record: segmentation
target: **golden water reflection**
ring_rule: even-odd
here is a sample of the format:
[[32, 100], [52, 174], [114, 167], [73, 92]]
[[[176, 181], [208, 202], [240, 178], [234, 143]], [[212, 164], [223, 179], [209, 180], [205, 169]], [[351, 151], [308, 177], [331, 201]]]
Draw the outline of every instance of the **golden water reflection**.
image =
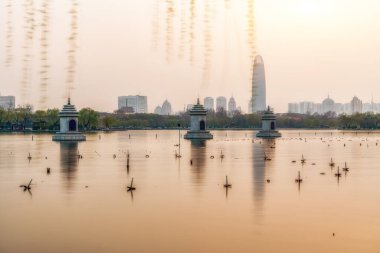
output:
[[[178, 141], [178, 131], [129, 131], [87, 136], [87, 141], [79, 143], [52, 143], [50, 135], [35, 135], [33, 142], [29, 135], [0, 135], [0, 252], [58, 252], [231, 252], [359, 252], [379, 252], [378, 235], [380, 231], [380, 199], [379, 145], [380, 133], [352, 133], [336, 131], [282, 131], [283, 138], [272, 141], [255, 140], [253, 131], [213, 131], [214, 139], [206, 142], [194, 142], [181, 140], [181, 159], [174, 157]], [[346, 161], [350, 170], [337, 184], [336, 171], [338, 165], [342, 167]], [[27, 183], [33, 178], [32, 197], [18, 186]], [[135, 189], [132, 199], [126, 188], [133, 176]], [[294, 181], [299, 170], [303, 179], [300, 190]], [[232, 186], [227, 192], [223, 186], [226, 174]], [[130, 168], [128, 174], [126, 166], [126, 151], [130, 151]], [[331, 156], [336, 163], [336, 168], [329, 168]], [[307, 160], [303, 167], [300, 161], [302, 153]], [[51, 174], [46, 173], [47, 166], [51, 167]], [[84, 157], [78, 160], [78, 151]], [[29, 162], [27, 157], [30, 152], [32, 158]], [[271, 159], [265, 162], [264, 155]]]

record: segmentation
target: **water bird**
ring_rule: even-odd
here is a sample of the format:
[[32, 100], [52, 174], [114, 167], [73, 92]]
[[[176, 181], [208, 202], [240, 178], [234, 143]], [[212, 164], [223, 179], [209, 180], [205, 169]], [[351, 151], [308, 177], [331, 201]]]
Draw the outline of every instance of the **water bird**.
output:
[[212, 155], [211, 154], [210, 159], [214, 159], [214, 156]]
[[302, 183], [303, 180], [300, 175], [300, 171], [298, 171], [298, 176], [295, 180], [296, 183]]
[[292, 163], [296, 163], [296, 160], [292, 160]]
[[266, 182], [269, 183], [271, 182], [270, 179], [267, 179]]
[[331, 160], [329, 164], [330, 167], [334, 167], [335, 166], [335, 162], [334, 164], [332, 157]]
[[51, 174], [50, 173], [51, 170], [49, 166], [47, 169], [47, 174]]
[[20, 185], [21, 188], [24, 188], [23, 191], [27, 191], [26, 190], [30, 191], [31, 189], [31, 187], [32, 179], [31, 179], [28, 185]]
[[341, 178], [341, 174], [339, 170], [339, 168], [338, 166], [337, 173], [335, 173], [335, 176], [339, 178], [340, 176]]
[[193, 163], [192, 158], [190, 161], [191, 166]]
[[137, 189], [134, 187], [133, 186], [133, 178], [132, 178], [130, 186], [127, 186], [127, 190], [129, 191], [133, 191]]
[[348, 172], [349, 170], [348, 166], [347, 168], [347, 163], [345, 161], [345, 167], [344, 165], [343, 171]]
[[325, 173], [323, 172], [321, 172], [320, 175], [325, 175]]
[[225, 188], [231, 188], [232, 186], [232, 185], [228, 183], [228, 178], [226, 174], [226, 183], [224, 185]]

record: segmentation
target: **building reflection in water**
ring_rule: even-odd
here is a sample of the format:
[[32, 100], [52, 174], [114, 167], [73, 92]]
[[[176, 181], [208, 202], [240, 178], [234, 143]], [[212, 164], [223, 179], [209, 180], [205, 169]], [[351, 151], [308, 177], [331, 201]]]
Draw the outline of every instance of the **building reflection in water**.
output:
[[196, 185], [200, 185], [202, 184], [205, 172], [206, 158], [207, 155], [206, 150], [206, 141], [202, 140], [191, 140], [191, 156], [192, 164], [191, 169], [193, 176], [193, 183]]
[[61, 174], [64, 180], [64, 184], [67, 189], [70, 190], [73, 188], [73, 181], [75, 181], [78, 164], [78, 143], [76, 142], [61, 142], [60, 145], [60, 156]]
[[275, 144], [275, 140], [267, 140], [263, 139], [260, 143], [253, 143], [253, 185], [254, 195], [253, 193], [254, 201], [254, 207], [255, 213], [260, 219], [264, 213], [265, 195], [265, 191], [267, 183], [267, 176], [271, 161], [265, 161], [265, 155], [273, 160], [275, 155], [274, 150]]

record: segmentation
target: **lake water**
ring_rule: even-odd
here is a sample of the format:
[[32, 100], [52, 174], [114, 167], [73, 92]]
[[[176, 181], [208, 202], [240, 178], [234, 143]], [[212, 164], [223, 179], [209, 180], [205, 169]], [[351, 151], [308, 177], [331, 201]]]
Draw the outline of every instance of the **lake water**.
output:
[[[213, 131], [214, 140], [201, 143], [181, 140], [181, 158], [176, 158], [178, 131], [131, 131], [88, 135], [86, 143], [56, 143], [51, 141], [51, 135], [32, 135], [14, 134], [0, 134], [0, 253], [90, 252], [305, 252], [380, 252], [380, 133], [352, 133], [336, 131], [282, 131], [283, 138], [272, 141], [261, 141], [254, 138], [255, 131]], [[350, 170], [339, 178], [335, 176], [338, 166], [343, 167], [346, 161]], [[31, 192], [24, 191], [18, 185], [27, 183], [33, 179]], [[133, 193], [127, 192], [126, 187], [133, 177], [136, 189]], [[227, 192], [223, 185], [227, 174], [232, 187]], [[299, 170], [303, 181], [300, 185], [294, 182]], [[130, 169], [126, 167], [128, 150], [130, 154]], [[333, 169], [329, 165], [331, 157], [337, 165]], [[307, 160], [303, 166], [300, 161], [302, 153]], [[264, 162], [264, 153], [272, 160]], [[51, 174], [46, 173], [47, 167], [51, 167]], [[222, 151], [225, 158], [219, 158]], [[33, 159], [27, 159], [29, 152]], [[79, 153], [84, 159], [77, 159]]]

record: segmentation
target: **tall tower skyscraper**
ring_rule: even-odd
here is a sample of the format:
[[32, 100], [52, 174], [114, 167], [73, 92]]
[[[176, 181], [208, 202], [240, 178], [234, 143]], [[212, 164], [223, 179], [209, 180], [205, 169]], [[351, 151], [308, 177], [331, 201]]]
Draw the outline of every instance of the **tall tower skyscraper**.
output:
[[217, 96], [216, 103], [216, 109], [217, 111], [223, 109], [223, 111], [227, 112], [227, 101], [225, 97], [221, 96], [219, 96], [218, 98]]
[[265, 111], [266, 109], [266, 86], [265, 71], [263, 58], [259, 55], [255, 57], [253, 69], [252, 88], [252, 96], [249, 105], [249, 112], [253, 113], [256, 112], [261, 111]]
[[215, 110], [214, 105], [214, 99], [211, 97], [208, 97], [204, 98], [204, 105], [205, 109], [209, 111], [211, 110]]

